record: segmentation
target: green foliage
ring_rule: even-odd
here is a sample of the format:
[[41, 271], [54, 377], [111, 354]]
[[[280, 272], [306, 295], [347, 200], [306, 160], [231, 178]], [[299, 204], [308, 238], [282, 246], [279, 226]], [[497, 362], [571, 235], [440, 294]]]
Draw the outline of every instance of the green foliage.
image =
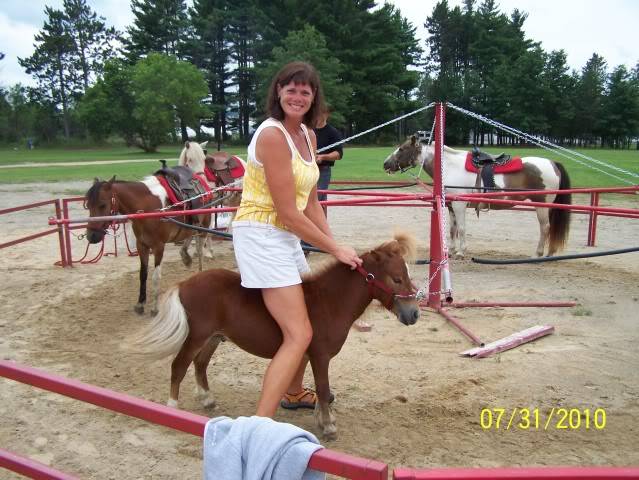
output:
[[201, 73], [191, 64], [177, 60], [173, 57], [159, 54], [151, 54], [146, 58], [139, 61], [133, 69], [131, 86], [135, 103], [133, 110], [133, 119], [138, 125], [138, 133], [141, 147], [147, 151], [154, 151], [164, 140], [175, 125], [175, 118], [176, 114], [186, 121], [195, 121], [202, 113], [200, 102], [207, 94], [207, 85]]
[[[324, 96], [327, 102], [333, 109], [330, 122], [337, 126], [342, 126], [344, 122], [344, 113], [351, 91], [348, 87], [339, 81], [343, 69], [339, 60], [332, 56], [326, 45], [326, 41], [323, 35], [310, 25], [305, 25], [302, 30], [293, 31], [285, 38], [281, 47], [276, 47], [272, 53], [273, 60], [265, 63], [258, 71], [258, 105], [264, 105], [271, 80], [283, 65], [293, 61], [303, 61], [313, 64], [320, 74]], [[258, 110], [263, 114], [263, 109]]]

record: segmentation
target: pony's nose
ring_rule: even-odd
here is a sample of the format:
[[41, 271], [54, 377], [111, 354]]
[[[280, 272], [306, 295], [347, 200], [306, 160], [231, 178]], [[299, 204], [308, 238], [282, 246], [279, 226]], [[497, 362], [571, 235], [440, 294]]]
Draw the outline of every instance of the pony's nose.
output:
[[415, 324], [419, 317], [420, 313], [418, 309], [415, 309], [412, 314], [411, 325], [414, 324]]

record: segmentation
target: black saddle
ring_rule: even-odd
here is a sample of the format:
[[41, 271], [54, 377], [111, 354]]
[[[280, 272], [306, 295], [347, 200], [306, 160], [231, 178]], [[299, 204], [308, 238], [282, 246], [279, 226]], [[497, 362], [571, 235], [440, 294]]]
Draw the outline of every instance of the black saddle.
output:
[[[154, 173], [155, 177], [159, 175], [165, 178], [179, 200], [184, 201], [205, 193], [205, 191], [198, 179], [194, 177], [194, 173], [190, 168], [183, 166], [168, 167], [165, 160], [160, 160], [162, 167]], [[194, 209], [201, 208], [205, 205], [201, 196], [188, 202], [187, 208], [192, 208]]]
[[190, 168], [183, 166], [168, 167], [165, 160], [160, 160], [162, 167], [153, 174], [156, 175], [162, 175], [181, 189], [192, 189], [193, 173], [194, 173]]
[[502, 165], [507, 163], [511, 160], [512, 156], [504, 153], [494, 156], [488, 153], [480, 151], [476, 146], [473, 146], [472, 155], [472, 162], [475, 167], [480, 168], [488, 164]]

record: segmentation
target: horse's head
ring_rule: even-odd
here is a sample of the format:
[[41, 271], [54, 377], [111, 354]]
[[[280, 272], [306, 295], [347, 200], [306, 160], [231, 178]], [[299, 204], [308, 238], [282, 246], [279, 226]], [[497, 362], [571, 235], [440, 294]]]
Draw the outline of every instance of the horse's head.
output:
[[369, 290], [372, 296], [377, 299], [389, 310], [393, 312], [401, 323], [408, 325], [416, 323], [420, 313], [419, 304], [416, 298], [417, 289], [412, 282], [408, 271], [407, 260], [415, 257], [415, 239], [410, 235], [403, 233], [397, 233], [394, 240], [383, 244], [373, 250], [362, 255], [363, 263], [362, 267], [367, 275], [366, 280], [369, 284]]
[[[204, 171], [205, 161], [205, 154], [202, 145], [196, 142], [186, 141], [183, 149], [178, 160], [178, 165], [187, 166], [196, 173], [200, 173]], [[209, 142], [204, 142], [204, 146]]]
[[412, 135], [392, 153], [387, 157], [383, 164], [384, 170], [388, 173], [394, 173], [398, 171], [403, 171], [407, 169], [418, 165], [423, 146], [416, 135]]
[[[109, 181], [105, 181], [95, 178], [94, 183], [87, 192], [85, 196], [84, 207], [89, 210], [90, 217], [106, 216], [114, 214], [114, 198], [112, 190], [112, 186], [115, 179], [114, 175]], [[92, 244], [101, 242], [111, 221], [93, 222], [89, 221], [87, 226], [86, 239]]]

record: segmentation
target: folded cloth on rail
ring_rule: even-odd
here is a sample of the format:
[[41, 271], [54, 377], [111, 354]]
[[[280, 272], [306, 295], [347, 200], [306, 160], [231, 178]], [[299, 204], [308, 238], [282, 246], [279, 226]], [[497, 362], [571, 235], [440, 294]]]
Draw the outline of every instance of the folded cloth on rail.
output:
[[317, 450], [323, 448], [313, 434], [291, 424], [278, 422], [269, 418], [255, 416], [232, 419], [225, 416], [210, 419], [205, 426], [203, 453], [203, 479], [208, 480], [325, 480], [325, 474], [308, 468], [308, 463], [313, 453]]

